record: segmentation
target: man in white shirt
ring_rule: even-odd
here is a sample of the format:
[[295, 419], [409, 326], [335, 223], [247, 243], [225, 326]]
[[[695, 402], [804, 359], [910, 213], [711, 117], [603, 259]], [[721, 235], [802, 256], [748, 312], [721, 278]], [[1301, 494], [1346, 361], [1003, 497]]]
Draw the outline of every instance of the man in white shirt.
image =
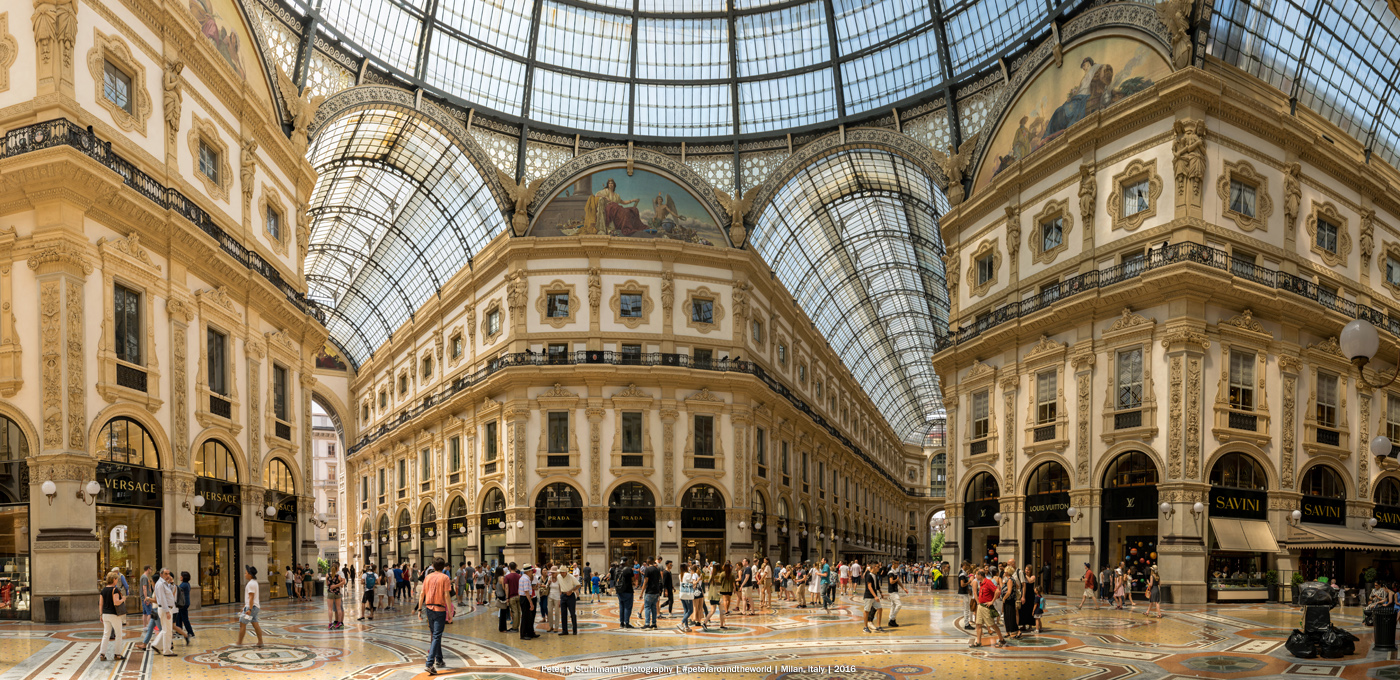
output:
[[246, 630], [247, 624], [252, 623], [258, 642], [257, 647], [261, 648], [263, 644], [263, 634], [258, 621], [260, 606], [260, 592], [257, 577], [257, 568], [248, 564], [245, 568], [246, 580], [243, 599], [244, 607], [239, 618], [240, 627], [237, 645], [242, 646]]
[[160, 571], [160, 577], [154, 588], [154, 596], [161, 629], [156, 644], [162, 655], [167, 656], [177, 656], [172, 652], [173, 634], [172, 621], [176, 608], [176, 589], [172, 573], [167, 567]]
[[838, 566], [838, 576], [841, 594], [849, 594], [850, 576], [850, 566], [843, 562]]
[[[863, 589], [864, 586], [861, 580], [862, 572], [862, 568], [860, 564], [857, 560], [852, 560], [850, 568], [850, 576], [853, 586], [853, 590], [857, 589]], [[864, 594], [862, 590], [862, 598]]]
[[535, 590], [533, 585], [534, 571], [533, 565], [528, 564], [521, 570], [518, 585], [518, 591], [521, 614], [519, 624], [520, 639], [526, 640], [538, 637], [534, 630], [536, 614], [534, 603]]

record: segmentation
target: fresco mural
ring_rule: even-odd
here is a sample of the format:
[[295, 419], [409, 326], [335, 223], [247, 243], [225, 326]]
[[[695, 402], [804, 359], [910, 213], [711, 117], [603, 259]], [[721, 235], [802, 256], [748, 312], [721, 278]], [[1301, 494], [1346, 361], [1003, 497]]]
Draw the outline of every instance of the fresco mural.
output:
[[1089, 41], [1066, 51], [1062, 67], [1050, 66], [1031, 81], [1002, 119], [1001, 127], [991, 142], [974, 186], [974, 192], [986, 186], [1001, 171], [1064, 133], [1067, 128], [1087, 116], [1151, 86], [1160, 78], [1172, 72], [1169, 64], [1157, 51], [1142, 42], [1127, 37], [1109, 37]]
[[552, 198], [536, 217], [531, 236], [565, 236], [598, 234], [623, 237], [677, 240], [705, 245], [724, 246], [728, 243], [717, 222], [694, 196], [674, 181], [643, 169], [636, 169], [631, 177], [623, 167], [598, 171], [577, 179]]
[[328, 341], [324, 343], [317, 356], [315, 362], [317, 369], [346, 371], [348, 367], [338, 348]]

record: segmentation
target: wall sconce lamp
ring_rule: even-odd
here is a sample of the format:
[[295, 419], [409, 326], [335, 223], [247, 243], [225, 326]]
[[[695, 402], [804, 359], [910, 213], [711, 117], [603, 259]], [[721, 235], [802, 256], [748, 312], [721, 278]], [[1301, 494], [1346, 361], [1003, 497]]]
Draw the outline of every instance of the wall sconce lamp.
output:
[[1374, 532], [1376, 527], [1378, 524], [1378, 519], [1374, 517], [1368, 519], [1364, 525], [1365, 530], [1369, 532]]
[[524, 522], [521, 520], [517, 520], [516, 524], [516, 528], [521, 530], [524, 526]]
[[192, 514], [196, 514], [198, 509], [203, 507], [206, 501], [202, 494], [196, 495], [191, 499], [188, 499], [182, 502], [182, 508], [189, 510]]
[[467, 528], [465, 525], [461, 525], [457, 528], [460, 534], [464, 534], [467, 532]]
[[1300, 523], [1302, 515], [1302, 511], [1294, 509], [1290, 514], [1288, 519], [1288, 523], [1292, 526], [1297, 527]]
[[756, 521], [754, 524], [754, 528], [760, 531], [763, 527], [763, 523], [760, 521]]
[[600, 527], [600, 522], [597, 520], [593, 520], [591, 524], [592, 528], [596, 529]]
[[257, 516], [264, 519], [272, 519], [276, 517], [277, 513], [277, 508], [269, 504], [255, 514]]
[[1008, 521], [1009, 523], [1010, 517], [1000, 512], [994, 514], [994, 521], [996, 521], [999, 526], [1005, 526]]
[[1083, 514], [1075, 507], [1071, 507], [1067, 509], [1067, 514], [1070, 518], [1072, 523], [1073, 523], [1083, 520]]
[[669, 519], [666, 523], [666, 527], [669, 529], [674, 528], [674, 521], [670, 520]]
[[740, 521], [738, 525], [738, 528], [742, 530], [743, 529], [745, 529], [747, 525], [745, 521]]
[[1192, 507], [1192, 512], [1198, 519], [1205, 513], [1206, 507], [1204, 503], [1197, 501]]
[[1169, 502], [1163, 501], [1159, 507], [1159, 511], [1168, 518], [1171, 518], [1175, 512], [1175, 507]]
[[503, 520], [501, 520], [498, 525], [499, 529], [504, 530], [507, 528], [507, 523]]
[[90, 506], [94, 504], [96, 498], [102, 491], [102, 485], [95, 481], [89, 481], [84, 486], [76, 492], [75, 497]]
[[57, 489], [56, 485], [53, 481], [47, 480], [42, 483], [41, 488], [42, 492], [48, 499], [51, 506], [56, 495]]
[[328, 524], [325, 513], [318, 513], [308, 521], [318, 528], [324, 529]]

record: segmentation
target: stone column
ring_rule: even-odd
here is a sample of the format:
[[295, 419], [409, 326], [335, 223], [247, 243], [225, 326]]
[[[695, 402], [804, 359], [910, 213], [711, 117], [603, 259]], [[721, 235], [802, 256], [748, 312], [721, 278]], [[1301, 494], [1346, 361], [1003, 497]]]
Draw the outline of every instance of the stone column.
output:
[[662, 557], [663, 561], [667, 559], [678, 561], [681, 553], [680, 545], [681, 527], [681, 509], [673, 506], [657, 507], [656, 514], [656, 524], [657, 548], [658, 556]]
[[169, 546], [158, 569], [162, 567], [171, 569], [178, 584], [181, 570], [191, 573], [191, 605], [201, 600], [202, 589], [199, 566], [200, 543], [195, 533], [195, 508], [192, 501], [195, 494], [195, 475], [191, 472], [166, 470], [163, 474], [163, 482], [166, 492], [162, 522], [164, 530], [169, 532]]
[[[1071, 506], [1077, 508], [1080, 514], [1071, 523], [1071, 538], [1068, 550], [1070, 557], [1070, 578], [1077, 571], [1076, 567], [1087, 561], [1092, 565], [1098, 562], [1095, 556], [1095, 536], [1102, 519], [1100, 504], [1102, 493], [1097, 480], [1092, 480], [1092, 409], [1093, 371], [1095, 356], [1090, 343], [1086, 343], [1085, 351], [1072, 357], [1071, 364], [1075, 372], [1076, 398], [1076, 424], [1074, 438], [1075, 451], [1074, 470], [1071, 474], [1075, 491], [1071, 491]], [[1072, 592], [1073, 588], [1067, 588], [1067, 592]]]
[[245, 565], [252, 565], [259, 570], [257, 579], [260, 586], [260, 601], [266, 602], [269, 595], [269, 582], [267, 573], [267, 558], [270, 551], [266, 538], [263, 509], [266, 505], [266, 488], [254, 485], [242, 485], [241, 490], [243, 502], [243, 526], [244, 546], [241, 555], [241, 564], [230, 566], [237, 572], [236, 581], [241, 592], [242, 585], [246, 579], [244, 569]]
[[[1020, 375], [1009, 375], [1000, 381], [1003, 403], [1003, 414], [1004, 422], [1001, 435], [1003, 471], [1001, 494], [1001, 509], [1002, 518], [998, 536], [998, 557], [1003, 563], [1012, 558], [1020, 558], [1019, 550], [1024, 526], [1024, 495], [1019, 492], [1016, 463], [1018, 455], [1017, 444], [1020, 439], [1016, 425], [1016, 412], [1015, 403], [1020, 380]], [[1027, 560], [1018, 559], [1017, 564], [1022, 566]], [[1034, 413], [1028, 413], [1032, 418]]]
[[[1205, 580], [1207, 561], [1205, 538], [1207, 534], [1207, 513], [1198, 515], [1192, 511], [1194, 503], [1208, 503], [1208, 485], [1201, 481], [1202, 368], [1205, 350], [1211, 346], [1201, 327], [1180, 324], [1168, 328], [1161, 343], [1166, 353], [1169, 377], [1167, 444], [1167, 474], [1160, 487], [1159, 498], [1173, 505], [1174, 510], [1169, 519], [1159, 520], [1159, 562], [1163, 583], [1171, 587], [1173, 603], [1204, 603], [1207, 593]], [[1203, 310], [1176, 309], [1178, 305], [1197, 305], [1193, 302], [1173, 301], [1173, 316], [1204, 318]]]
[[584, 561], [590, 563], [595, 572], [601, 569], [605, 570], [609, 558], [607, 548], [607, 533], [608, 509], [602, 499], [597, 499], [597, 503], [593, 506], [584, 509], [584, 526], [583, 530], [584, 544]]

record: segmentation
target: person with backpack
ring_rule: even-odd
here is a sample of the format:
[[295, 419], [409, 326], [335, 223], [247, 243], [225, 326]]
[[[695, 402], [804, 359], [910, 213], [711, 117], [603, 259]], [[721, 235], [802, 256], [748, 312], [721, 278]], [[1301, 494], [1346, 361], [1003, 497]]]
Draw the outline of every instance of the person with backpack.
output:
[[368, 613], [368, 619], [372, 621], [374, 616], [375, 606], [377, 579], [376, 573], [371, 565], [368, 564], [363, 574], [364, 584], [364, 590], [361, 600], [361, 615], [357, 620], [362, 621], [366, 619], [365, 613]]
[[177, 588], [175, 604], [176, 610], [172, 624], [172, 630], [178, 635], [182, 627], [185, 632], [183, 636], [188, 647], [194, 635], [188, 614], [190, 603], [191, 587], [190, 583], [191, 575], [186, 570], [180, 573], [181, 581]]

